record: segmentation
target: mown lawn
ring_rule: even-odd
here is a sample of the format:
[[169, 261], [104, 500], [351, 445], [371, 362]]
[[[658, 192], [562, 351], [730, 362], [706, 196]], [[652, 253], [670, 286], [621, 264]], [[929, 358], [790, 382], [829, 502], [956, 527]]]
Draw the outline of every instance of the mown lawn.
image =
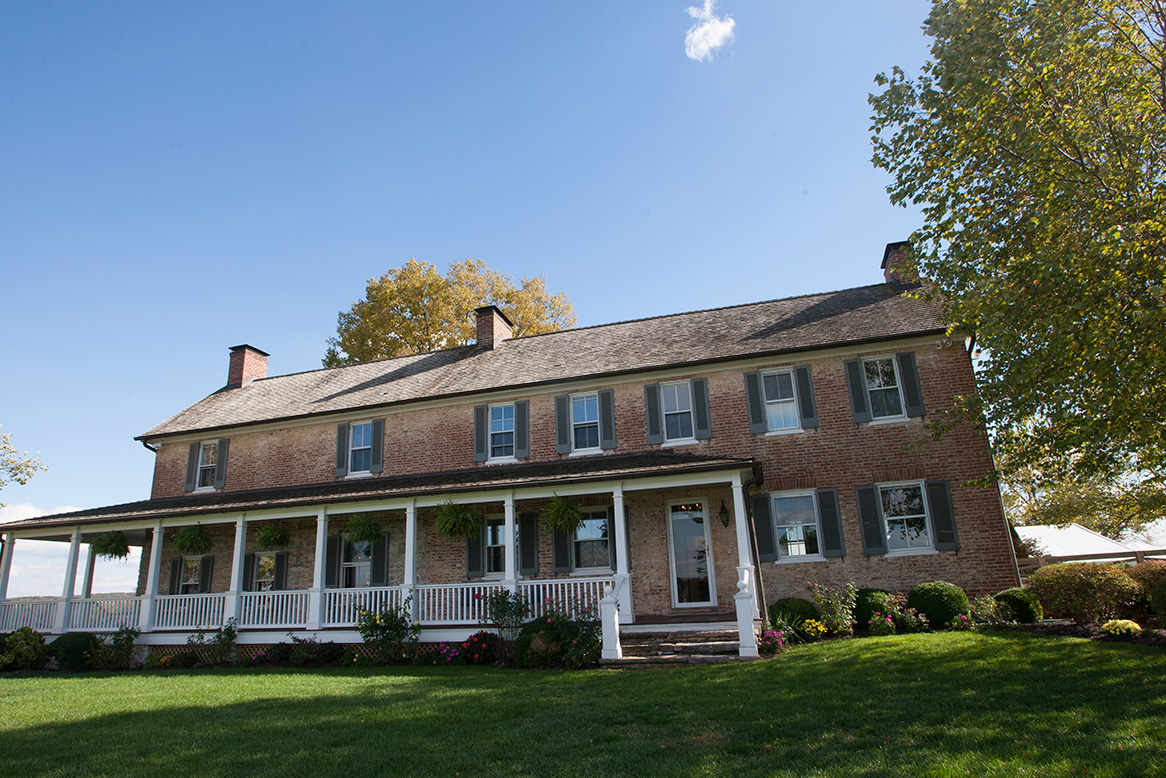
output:
[[288, 776], [322, 775], [603, 776], [635, 775], [1116, 776], [1166, 775], [1166, 652], [1156, 648], [1009, 633], [954, 633], [840, 641], [796, 648], [771, 661], [698, 667], [576, 672], [509, 671], [451, 667], [323, 670], [243, 670], [0, 677], [0, 774], [15, 776], [147, 775]]

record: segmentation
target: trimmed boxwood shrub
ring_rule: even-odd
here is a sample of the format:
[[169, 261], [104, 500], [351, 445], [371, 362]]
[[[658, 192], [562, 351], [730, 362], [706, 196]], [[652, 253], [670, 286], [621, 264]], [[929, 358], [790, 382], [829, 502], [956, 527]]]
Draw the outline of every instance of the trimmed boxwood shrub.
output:
[[1113, 618], [1138, 598], [1139, 585], [1119, 566], [1109, 564], [1063, 563], [1050, 565], [1039, 569], [1029, 579], [1029, 588], [1037, 595], [1045, 613], [1054, 617], [1071, 619], [1079, 624], [1091, 624]]
[[0, 649], [0, 670], [38, 670], [43, 669], [49, 654], [43, 635], [27, 627], [22, 627], [6, 636]]
[[780, 598], [770, 607], [769, 614], [771, 623], [776, 623], [780, 620], [779, 615], [783, 614], [792, 618], [799, 623], [806, 620], [818, 618], [819, 614], [817, 607], [808, 600], [796, 597]]
[[538, 618], [524, 625], [513, 646], [514, 663], [520, 667], [559, 666], [571, 668], [583, 667], [596, 664], [600, 656], [602, 643], [598, 624], [579, 620], [562, 615], [556, 614]]
[[91, 663], [90, 659], [100, 640], [94, 633], [76, 632], [62, 635], [54, 640], [49, 645], [49, 651], [51, 656], [55, 657], [61, 670], [72, 672], [77, 672], [91, 669]]
[[876, 611], [886, 614], [893, 610], [891, 600], [894, 595], [886, 590], [870, 588], [858, 589], [854, 610], [854, 617], [856, 626], [861, 629], [867, 629], [870, 621]]
[[1136, 604], [1147, 610], [1151, 610], [1161, 615], [1165, 612], [1163, 608], [1153, 605], [1152, 594], [1157, 587], [1166, 583], [1166, 561], [1160, 560], [1147, 560], [1126, 569], [1127, 574], [1138, 584], [1140, 589]]
[[970, 613], [970, 605], [966, 594], [960, 587], [947, 582], [935, 581], [917, 585], [908, 594], [907, 607], [912, 608], [925, 615], [933, 629], [941, 629], [945, 627], [957, 617]]
[[1011, 618], [1019, 623], [1030, 624], [1040, 621], [1043, 617], [1043, 612], [1038, 598], [1034, 592], [1018, 587], [1013, 587], [1004, 590], [995, 595], [994, 599], [1008, 608]]

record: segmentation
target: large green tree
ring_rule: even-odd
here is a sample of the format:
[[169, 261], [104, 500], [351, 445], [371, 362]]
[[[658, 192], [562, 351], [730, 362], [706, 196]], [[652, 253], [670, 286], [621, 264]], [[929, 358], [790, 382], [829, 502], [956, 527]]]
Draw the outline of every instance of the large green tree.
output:
[[[26, 451], [22, 452], [12, 446], [10, 433], [0, 433], [0, 489], [12, 481], [18, 484], [24, 484], [39, 470], [47, 469], [40, 461], [37, 455], [31, 455]], [[4, 507], [4, 503], [0, 502], [0, 507]]]
[[874, 163], [892, 174], [891, 201], [920, 206], [924, 222], [913, 238], [918, 271], [942, 301], [949, 326], [974, 335], [983, 351], [980, 397], [965, 406], [988, 422], [997, 446], [1016, 467], [1060, 468], [1080, 476], [1161, 470], [1166, 461], [1166, 5], [1160, 0], [936, 0], [923, 28], [932, 41], [932, 58], [914, 78], [897, 68], [876, 78], [884, 91], [872, 96]]
[[511, 277], [488, 268], [483, 260], [473, 259], [452, 263], [444, 277], [432, 264], [412, 259], [402, 267], [391, 269], [380, 277], [368, 280], [365, 298], [354, 303], [349, 311], [339, 313], [337, 336], [329, 339], [323, 364], [327, 367], [355, 364], [378, 359], [449, 348], [473, 342], [476, 335], [474, 310], [482, 305], [496, 304], [513, 323], [515, 336], [545, 333], [573, 326], [575, 322], [572, 305], [564, 294], [549, 295], [544, 277], [524, 278], [516, 285]]

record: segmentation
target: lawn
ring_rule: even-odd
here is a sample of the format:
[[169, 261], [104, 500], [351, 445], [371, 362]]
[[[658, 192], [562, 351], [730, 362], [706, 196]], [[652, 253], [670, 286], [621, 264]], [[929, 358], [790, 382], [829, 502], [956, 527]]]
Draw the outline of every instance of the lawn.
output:
[[577, 672], [512, 671], [457, 667], [314, 670], [234, 670], [82, 675], [48, 674], [0, 677], [0, 774], [16, 776], [146, 775], [285, 776], [289, 775], [596, 776], [640, 775], [1017, 776], [1133, 776], [1166, 774], [1166, 653], [1158, 648], [1011, 633], [949, 633], [840, 641], [794, 648], [776, 659], [743, 664]]

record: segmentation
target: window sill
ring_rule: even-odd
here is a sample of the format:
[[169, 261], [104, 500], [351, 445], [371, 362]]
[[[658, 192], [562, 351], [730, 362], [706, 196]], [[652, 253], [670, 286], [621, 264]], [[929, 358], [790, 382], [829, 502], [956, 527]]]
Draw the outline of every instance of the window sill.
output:
[[766, 437], [782, 436], [787, 435], [798, 434], [805, 431], [803, 428], [799, 427], [789, 428], [776, 430], [772, 430], [765, 433]]
[[519, 461], [515, 456], [508, 457], [490, 458], [484, 461], [482, 464], [489, 465], [512, 464]]
[[574, 457], [595, 456], [603, 453], [603, 449], [599, 448], [589, 449], [573, 450], [569, 455], [569, 457]]
[[904, 415], [903, 416], [885, 417], [874, 419], [867, 423], [870, 426], [877, 426], [889, 424], [894, 424], [907, 422], [911, 419]]
[[606, 576], [615, 574], [611, 567], [594, 567], [592, 568], [578, 568], [572, 571], [569, 575], [583, 577]]
[[690, 438], [688, 439], [666, 440], [661, 445], [665, 447], [670, 447], [692, 445], [698, 444], [699, 440], [694, 438]]
[[194, 494], [202, 494], [213, 493], [217, 491], [215, 487], [199, 487], [195, 489], [190, 493]]
[[939, 552], [932, 548], [921, 548], [919, 549], [909, 549], [889, 551], [884, 555], [889, 558], [898, 557], [906, 557], [932, 555], [938, 555]]
[[774, 564], [779, 566], [786, 565], [791, 565], [811, 563], [823, 563], [828, 560], [822, 555], [804, 555], [793, 557], [783, 557], [775, 560]]
[[372, 477], [373, 474], [369, 471], [361, 471], [347, 474], [343, 479], [348, 480], [366, 478]]

